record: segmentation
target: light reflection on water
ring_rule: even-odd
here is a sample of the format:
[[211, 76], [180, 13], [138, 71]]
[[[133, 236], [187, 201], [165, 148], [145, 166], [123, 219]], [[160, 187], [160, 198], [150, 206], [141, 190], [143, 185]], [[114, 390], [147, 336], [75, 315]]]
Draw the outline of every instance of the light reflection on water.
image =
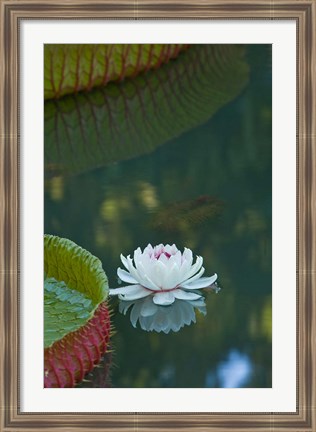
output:
[[250, 357], [246, 354], [240, 353], [238, 350], [232, 349], [228, 354], [227, 358], [219, 363], [215, 371], [211, 370], [207, 372], [205, 383], [205, 387], [211, 387], [232, 388], [247, 387], [248, 382], [250, 381], [253, 366]]
[[[217, 273], [222, 290], [219, 295], [206, 295], [206, 316], [196, 311], [196, 324], [184, 326], [178, 333], [149, 333], [132, 326], [128, 317], [119, 313], [117, 301], [111, 299], [116, 333], [112, 340], [113, 352], [82, 386], [151, 387], [271, 387], [272, 356], [271, 351], [272, 316], [271, 273], [271, 69], [264, 64], [270, 60], [265, 47], [253, 47], [247, 58], [250, 64], [250, 78], [248, 86], [217, 112], [211, 109], [200, 126], [197, 121], [180, 131], [189, 122], [184, 118], [178, 123], [179, 133], [168, 137], [163, 134], [153, 138], [138, 117], [137, 124], [139, 135], [146, 138], [153, 146], [150, 153], [143, 148], [131, 159], [122, 161], [112, 148], [109, 162], [102, 150], [99, 159], [91, 155], [92, 171], [87, 171], [86, 160], [79, 155], [66, 176], [58, 170], [52, 173], [50, 165], [45, 184], [45, 232], [69, 238], [101, 259], [112, 289], [117, 286], [116, 270], [119, 265], [119, 255], [149, 244], [176, 243], [179, 248], [188, 247], [203, 258], [208, 273]], [[158, 110], [160, 97], [157, 89], [155, 105], [162, 130], [164, 121], [169, 124], [168, 131], [172, 131], [169, 122], [172, 109], [166, 116]], [[199, 197], [212, 197], [213, 202], [221, 205], [206, 208]], [[125, 137], [123, 133], [114, 137], [124, 144]], [[79, 135], [72, 126], [73, 116], [68, 127]], [[88, 105], [82, 106], [82, 113], [89, 109]], [[118, 124], [125, 116], [117, 115]], [[98, 165], [101, 155], [104, 164]], [[179, 207], [183, 214], [179, 218]]]

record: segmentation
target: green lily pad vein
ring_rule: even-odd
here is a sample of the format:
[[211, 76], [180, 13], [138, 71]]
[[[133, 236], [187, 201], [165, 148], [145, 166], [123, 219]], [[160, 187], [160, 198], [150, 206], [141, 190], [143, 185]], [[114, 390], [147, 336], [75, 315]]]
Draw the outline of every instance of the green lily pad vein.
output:
[[92, 317], [96, 307], [91, 300], [86, 295], [75, 290], [69, 289], [64, 281], [58, 281], [54, 278], [46, 278], [44, 282], [44, 320], [45, 348], [51, 346], [55, 341], [60, 339], [70, 332], [75, 331], [86, 323]]

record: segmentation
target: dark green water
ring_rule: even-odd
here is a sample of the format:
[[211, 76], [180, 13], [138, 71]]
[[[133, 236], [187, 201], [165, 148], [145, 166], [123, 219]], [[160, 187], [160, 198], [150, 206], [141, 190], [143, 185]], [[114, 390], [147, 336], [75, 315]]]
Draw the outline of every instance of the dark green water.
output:
[[[131, 254], [139, 246], [143, 249], [147, 244], [174, 243], [182, 250], [184, 245], [203, 257], [207, 277], [217, 272], [222, 290], [217, 295], [212, 292], [206, 294], [207, 316], [197, 313], [197, 323], [168, 334], [144, 331], [131, 325], [129, 317], [119, 313], [117, 298], [111, 299], [116, 333], [112, 340], [113, 355], [94, 372], [85, 386], [101, 386], [110, 381], [113, 387], [272, 387], [272, 230], [272, 147], [271, 124], [272, 96], [271, 51], [268, 45], [252, 46], [193, 47], [165, 66], [139, 77], [86, 94], [46, 103], [45, 111], [45, 232], [69, 238], [101, 259], [112, 289], [118, 286], [116, 271], [121, 264], [119, 256]], [[110, 378], [105, 379], [104, 370], [110, 368]]]

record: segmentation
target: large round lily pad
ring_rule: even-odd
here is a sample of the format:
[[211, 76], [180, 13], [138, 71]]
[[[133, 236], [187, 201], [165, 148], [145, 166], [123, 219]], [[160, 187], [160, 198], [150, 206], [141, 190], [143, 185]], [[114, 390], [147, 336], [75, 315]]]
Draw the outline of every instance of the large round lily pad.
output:
[[106, 301], [108, 294], [108, 282], [100, 260], [70, 240], [48, 235], [44, 235], [44, 269], [45, 273], [44, 288], [44, 349], [45, 387], [70, 387], [81, 381], [86, 373], [90, 371], [106, 351], [110, 334], [110, 319]]

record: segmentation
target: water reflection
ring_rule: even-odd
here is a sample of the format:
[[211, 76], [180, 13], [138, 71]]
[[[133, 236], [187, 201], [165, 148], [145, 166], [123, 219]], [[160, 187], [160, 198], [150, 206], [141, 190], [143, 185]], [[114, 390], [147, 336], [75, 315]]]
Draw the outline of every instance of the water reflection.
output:
[[218, 198], [207, 195], [202, 195], [197, 198], [175, 202], [168, 203], [154, 211], [149, 223], [149, 227], [157, 230], [171, 232], [185, 231], [190, 227], [194, 227], [210, 221], [220, 215], [223, 210], [223, 202]]
[[[45, 110], [45, 115], [53, 115], [45, 120], [45, 139], [45, 163], [63, 161], [68, 172], [75, 173], [103, 165], [107, 167], [80, 175], [46, 178], [45, 215], [45, 230], [77, 242], [102, 260], [111, 286], [117, 286], [117, 258], [121, 252], [127, 253], [139, 245], [175, 242], [181, 248], [185, 245], [204, 257], [206, 265], [217, 271], [225, 288], [220, 296], [206, 295], [207, 316], [195, 309], [196, 324], [184, 325], [179, 332], [143, 331], [138, 318], [136, 330], [130, 323], [129, 316], [119, 313], [113, 301], [113, 323], [117, 332], [113, 338], [115, 366], [111, 372], [113, 387], [182, 387], [190, 388], [227, 385], [220, 377], [219, 364], [230, 375], [246, 369], [248, 356], [253, 370], [244, 386], [256, 388], [271, 387], [272, 344], [271, 245], [271, 69], [264, 66], [271, 57], [270, 51], [263, 55], [263, 46], [247, 47], [247, 57], [238, 62], [250, 61], [251, 75], [246, 90], [220, 110], [212, 117], [216, 100], [229, 90], [220, 86], [204, 98], [203, 91], [212, 86], [211, 73], [212, 65], [206, 57], [196, 55], [200, 47], [193, 48], [197, 58], [177, 75], [174, 64], [170, 64], [171, 72], [165, 75], [157, 70], [156, 81], [147, 74], [139, 84], [127, 82], [106, 98], [104, 93], [88, 93], [76, 107], [59, 104], [54, 111]], [[172, 203], [187, 202], [206, 195], [220, 198], [225, 204], [225, 209], [219, 217], [205, 219], [197, 224], [190, 211], [180, 229], [167, 229], [179, 213], [167, 211]], [[229, 76], [227, 64], [219, 68], [218, 79], [225, 86], [234, 85], [236, 96], [239, 77]], [[153, 229], [152, 220], [159, 215], [165, 229]], [[249, 51], [255, 51], [258, 64], [254, 67]], [[233, 71], [237, 71], [235, 62], [227, 57]], [[201, 123], [210, 115], [205, 124], [197, 127], [199, 111]], [[56, 145], [55, 151], [46, 148], [48, 144]], [[229, 354], [234, 351], [239, 354], [231, 359]], [[204, 77], [199, 86], [199, 77], [203, 71]], [[130, 160], [113, 163], [125, 157]]]
[[220, 362], [217, 366], [216, 371], [208, 371], [206, 376], [205, 385], [207, 387], [234, 388], [238, 388], [246, 386], [250, 380], [253, 372], [253, 368], [252, 363], [248, 355], [240, 352], [236, 349], [232, 349], [229, 353], [226, 359]]
[[186, 325], [189, 325], [196, 322], [196, 310], [206, 316], [206, 305], [203, 297], [194, 301], [180, 300], [176, 299], [174, 303], [168, 306], [164, 306], [156, 305], [153, 301], [153, 297], [151, 296], [146, 298], [133, 301], [128, 301], [120, 300], [119, 307], [119, 311], [125, 315], [131, 307], [130, 320], [135, 329], [138, 321], [141, 329], [147, 331], [163, 332], [167, 334], [171, 331], [177, 332]]
[[112, 388], [111, 372], [113, 365], [113, 356], [111, 346], [109, 348], [101, 359], [100, 363], [94, 367], [93, 371], [85, 375], [84, 379], [81, 383], [76, 386], [82, 388]]

